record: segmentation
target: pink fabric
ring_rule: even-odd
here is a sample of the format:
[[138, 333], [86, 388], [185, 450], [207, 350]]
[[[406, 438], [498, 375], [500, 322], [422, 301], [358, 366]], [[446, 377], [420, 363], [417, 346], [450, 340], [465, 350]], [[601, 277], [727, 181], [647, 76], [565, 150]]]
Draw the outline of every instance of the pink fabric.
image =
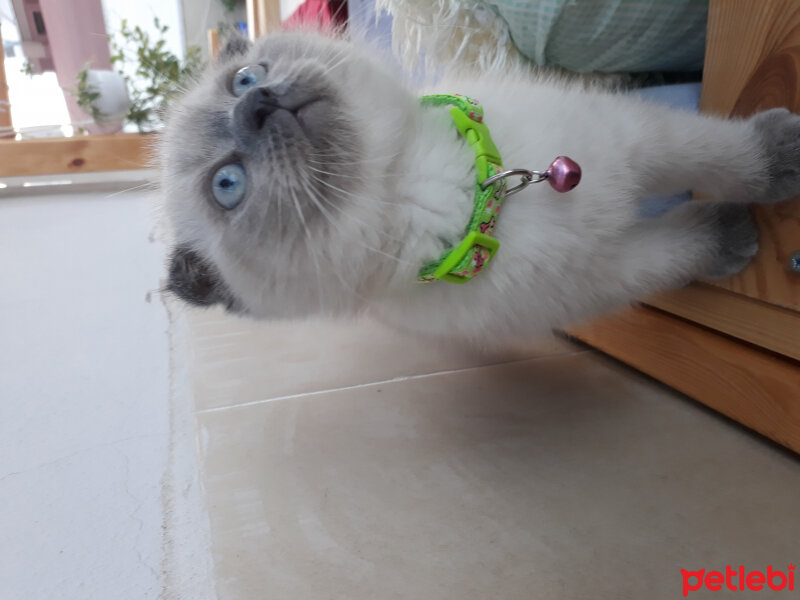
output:
[[[59, 84], [65, 91], [65, 97], [70, 116], [73, 121], [81, 121], [91, 118], [79, 108], [75, 99], [69, 91], [76, 87], [76, 75], [89, 60], [93, 69], [111, 70], [110, 54], [102, 8], [101, 0], [39, 0]], [[91, 126], [86, 128], [93, 133], [105, 132], [109, 127]], [[120, 129], [118, 124], [115, 129]]]
[[289, 18], [284, 21], [285, 28], [292, 28], [299, 27], [306, 28], [310, 26], [319, 29], [327, 29], [333, 26], [346, 24], [347, 18], [347, 5], [346, 0], [306, 0]]
[[54, 70], [51, 52], [46, 32], [43, 34], [38, 33], [35, 23], [35, 19], [34, 14], [38, 11], [41, 15], [41, 8], [40, 3], [36, 0], [25, 0], [23, 3], [23, 9], [25, 14], [24, 18], [27, 24], [31, 42], [41, 43], [44, 48], [45, 56], [37, 59], [39, 65], [42, 70]]

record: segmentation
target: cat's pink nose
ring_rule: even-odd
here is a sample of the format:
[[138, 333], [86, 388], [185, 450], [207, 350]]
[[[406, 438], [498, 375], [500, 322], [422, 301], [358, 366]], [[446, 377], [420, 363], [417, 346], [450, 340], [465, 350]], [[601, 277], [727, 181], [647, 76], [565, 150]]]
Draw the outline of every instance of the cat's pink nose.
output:
[[578, 185], [581, 179], [581, 168], [577, 163], [568, 157], [564, 156], [559, 156], [551, 164], [545, 172], [549, 184], [557, 191], [562, 193], [569, 191]]

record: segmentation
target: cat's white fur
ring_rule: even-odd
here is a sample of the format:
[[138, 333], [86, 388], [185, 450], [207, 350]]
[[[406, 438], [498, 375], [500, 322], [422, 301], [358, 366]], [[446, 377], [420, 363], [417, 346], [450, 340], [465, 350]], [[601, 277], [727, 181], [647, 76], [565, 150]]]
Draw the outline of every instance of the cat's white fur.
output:
[[[688, 203], [655, 220], [638, 217], [639, 198], [691, 189], [727, 203], [778, 200], [800, 192], [796, 173], [779, 174], [774, 163], [796, 158], [800, 127], [795, 116], [772, 112], [750, 120], [724, 120], [665, 108], [631, 97], [556, 81], [534, 81], [518, 74], [444, 77], [430, 90], [413, 90], [367, 51], [343, 42], [295, 34], [281, 39], [303, 49], [286, 60], [266, 41], [224, 62], [172, 113], [162, 153], [165, 194], [178, 241], [194, 248], [213, 265], [241, 311], [259, 319], [368, 312], [391, 324], [431, 335], [462, 338], [480, 343], [503, 338], [535, 335], [610, 311], [654, 292], [683, 285], [695, 277], [728, 275], [744, 266], [757, 249], [753, 226], [742, 206]], [[218, 161], [211, 151], [185, 148], [190, 119], [202, 118], [201, 103], [213, 101], [220, 110], [231, 111], [238, 100], [219, 87], [220, 74], [257, 61], [270, 62], [269, 86], [313, 67], [338, 98], [333, 119], [347, 121], [354, 137], [352, 157], [332, 159], [328, 169], [337, 169], [336, 183], [319, 184], [320, 163], [306, 162], [303, 154], [272, 142], [273, 154], [263, 164], [247, 166], [269, 174], [269, 182], [257, 181], [237, 214], [223, 213], [207, 199], [208, 172]], [[461, 239], [473, 207], [474, 154], [457, 135], [447, 108], [423, 108], [417, 100], [422, 92], [467, 94], [478, 99], [505, 166], [542, 170], [558, 155], [568, 155], [583, 167], [580, 186], [563, 195], [541, 182], [506, 200], [494, 229], [501, 248], [482, 274], [466, 285], [416, 282], [419, 268]], [[795, 128], [790, 140], [773, 144], [768, 137], [771, 129]], [[282, 210], [281, 225], [267, 228], [262, 221]]]

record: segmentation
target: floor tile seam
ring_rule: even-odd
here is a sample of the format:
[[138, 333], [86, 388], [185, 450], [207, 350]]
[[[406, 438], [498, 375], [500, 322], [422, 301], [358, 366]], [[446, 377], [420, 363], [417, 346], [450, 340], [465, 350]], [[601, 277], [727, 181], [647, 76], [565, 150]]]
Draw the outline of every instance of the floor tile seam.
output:
[[229, 410], [240, 409], [275, 402], [321, 395], [343, 391], [356, 390], [379, 385], [393, 384], [471, 371], [475, 371], [507, 365], [529, 362], [536, 362], [549, 359], [562, 358], [595, 352], [587, 348], [563, 353], [544, 356], [523, 358], [445, 370], [401, 376], [349, 385], [271, 397], [240, 403], [196, 410], [196, 414], [201, 415], [223, 412]]

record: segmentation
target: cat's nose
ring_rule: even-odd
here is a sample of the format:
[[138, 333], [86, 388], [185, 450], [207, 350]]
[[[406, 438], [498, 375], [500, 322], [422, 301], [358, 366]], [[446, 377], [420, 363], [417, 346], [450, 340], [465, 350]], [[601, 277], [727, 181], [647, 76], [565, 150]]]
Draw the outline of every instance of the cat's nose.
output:
[[234, 110], [234, 124], [237, 130], [244, 132], [253, 132], [261, 130], [269, 116], [281, 107], [277, 97], [269, 88], [263, 87], [258, 87], [247, 92], [244, 96], [237, 104]]

